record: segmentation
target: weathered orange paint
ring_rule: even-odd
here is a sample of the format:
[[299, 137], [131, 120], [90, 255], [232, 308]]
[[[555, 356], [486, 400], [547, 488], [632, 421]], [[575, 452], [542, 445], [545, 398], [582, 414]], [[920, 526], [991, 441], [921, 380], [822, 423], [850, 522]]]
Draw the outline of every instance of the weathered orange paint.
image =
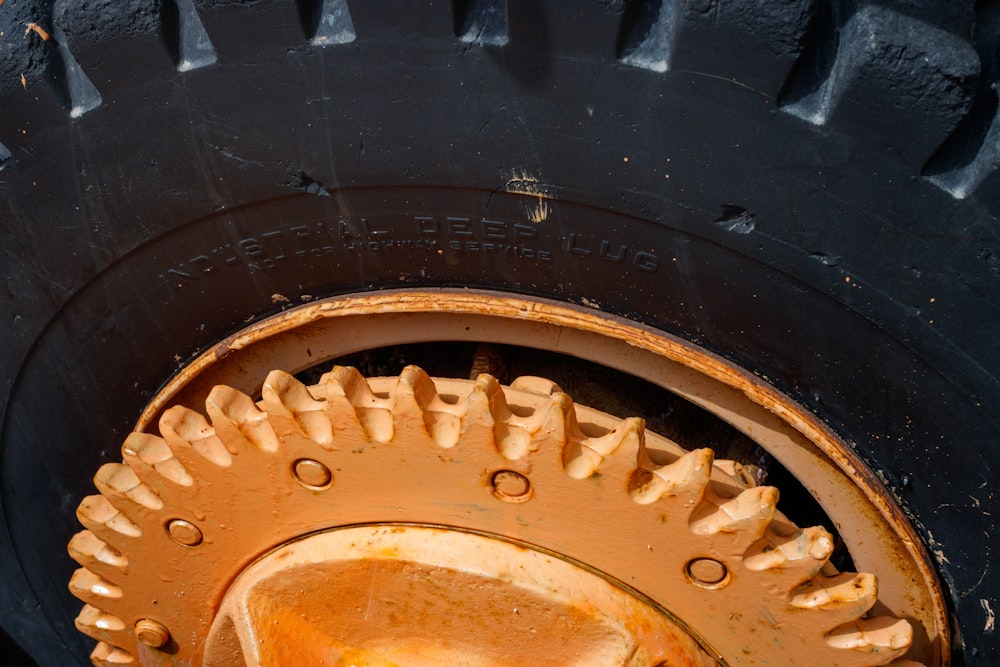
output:
[[[352, 369], [336, 368], [318, 386], [306, 388], [285, 372], [269, 373], [258, 405], [235, 388], [215, 387], [204, 404], [211, 420], [180, 406], [165, 411], [159, 423], [161, 436], [133, 433], [123, 447], [126, 465], [104, 469], [97, 479], [103, 493], [82, 503], [79, 516], [89, 530], [74, 540], [70, 550], [85, 567], [71, 588], [90, 605], [80, 614], [80, 628], [101, 642], [94, 660], [109, 665], [113, 646], [148, 665], [229, 664], [228, 660], [248, 660], [246, 634], [258, 623], [277, 620], [304, 637], [317, 631], [342, 636], [322, 613], [321, 583], [302, 575], [291, 591], [281, 587], [279, 576], [263, 577], [279, 588], [261, 588], [241, 606], [257, 619], [249, 625], [223, 613], [233, 580], [259, 582], [251, 574], [256, 559], [272, 563], [292, 558], [298, 539], [318, 530], [372, 524], [387, 535], [418, 534], [412, 524], [437, 527], [442, 540], [472, 533], [575, 570], [600, 573], [592, 579], [611, 586], [684, 629], [667, 643], [694, 641], [705, 654], [729, 664], [768, 664], [779, 650], [782, 664], [882, 665], [907, 651], [911, 635], [908, 622], [864, 615], [876, 601], [873, 577], [838, 574], [828, 563], [832, 540], [823, 529], [799, 529], [776, 510], [777, 493], [768, 487], [749, 487], [715, 463], [710, 449], [687, 452], [668, 439], [646, 432], [640, 419], [619, 419], [576, 405], [564, 394], [502, 387], [488, 375], [472, 381], [432, 379], [411, 366], [398, 378], [363, 379]], [[358, 576], [410, 563], [427, 581], [447, 570], [458, 591], [472, 568], [486, 568], [484, 589], [538, 575], [539, 567], [504, 573], [493, 557], [470, 557], [463, 567], [437, 563], [437, 556], [407, 557], [400, 548], [418, 549], [417, 545], [383, 542], [368, 550], [357, 544], [342, 544], [319, 563], [351, 561], [350, 567], [323, 580], [359, 582]], [[141, 619], [151, 619], [168, 629], [172, 642], [158, 653], [137, 641], [129, 629]], [[336, 483], [318, 490], [298, 483], [295, 461], [312, 460], [336, 474]], [[532, 494], [513, 504], [496, 495], [497, 474], [527, 481]], [[718, 562], [729, 575], [715, 586], [698, 585], [690, 575], [703, 560]], [[176, 542], [168, 527], [176, 520], [195, 526], [204, 539], [193, 546]], [[338, 661], [349, 651], [375, 651], [352, 640], [343, 646]], [[588, 592], [571, 598], [577, 609], [596, 600]], [[468, 604], [468, 595], [454, 594], [452, 604]], [[586, 623], [566, 610], [572, 627]], [[677, 655], [701, 655], [683, 648]]]

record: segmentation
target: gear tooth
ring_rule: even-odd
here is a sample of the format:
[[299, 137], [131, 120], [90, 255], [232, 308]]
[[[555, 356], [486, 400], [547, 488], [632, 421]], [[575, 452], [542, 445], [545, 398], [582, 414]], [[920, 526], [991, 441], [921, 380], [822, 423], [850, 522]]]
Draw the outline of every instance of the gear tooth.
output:
[[639, 418], [628, 418], [621, 421], [610, 431], [602, 436], [588, 437], [584, 436], [578, 427], [573, 429], [574, 433], [570, 436], [563, 449], [563, 465], [568, 476], [574, 479], [585, 479], [594, 474], [605, 459], [626, 443], [637, 448], [644, 446], [645, 428], [645, 421]]
[[504, 431], [506, 457], [510, 459], [521, 458], [537, 450], [545, 443], [561, 450], [565, 458], [566, 444], [573, 440], [580, 442], [587, 438], [578, 427], [573, 401], [568, 395], [558, 392], [551, 395], [542, 407], [521, 417], [509, 409], [510, 415], [506, 421], [507, 427]]
[[472, 391], [461, 406], [462, 414], [462, 436], [470, 439], [483, 437], [494, 444], [495, 450], [508, 460], [519, 460], [534, 450], [531, 433], [524, 426], [525, 420], [516, 416], [510, 407], [502, 387], [496, 378], [488, 374], [480, 374], [476, 380]]
[[89, 604], [85, 604], [75, 619], [75, 626], [79, 631], [96, 640], [104, 642], [117, 643], [121, 641], [123, 633], [127, 633], [127, 626], [121, 618], [100, 609]]
[[437, 397], [437, 390], [432, 380], [424, 370], [415, 365], [408, 365], [403, 369], [398, 378], [397, 385], [397, 393], [400, 387], [405, 387], [408, 394], [414, 397], [416, 403], [423, 408], [432, 404]]
[[859, 619], [839, 627], [826, 635], [826, 641], [830, 646], [840, 649], [851, 649], [860, 653], [869, 661], [864, 664], [871, 664], [872, 656], [877, 654], [882, 664], [902, 655], [908, 649], [912, 642], [913, 628], [907, 620], [890, 617], [874, 617], [866, 619]]
[[519, 376], [512, 381], [509, 386], [513, 389], [549, 396], [558, 393], [564, 393], [559, 385], [550, 379], [536, 376]]
[[580, 480], [588, 478], [594, 474], [605, 458], [579, 441], [572, 440], [565, 445], [563, 452], [563, 466], [566, 473], [570, 478]]
[[332, 369], [321, 376], [317, 386], [322, 386], [327, 393], [332, 389], [345, 396], [349, 393], [347, 389], [351, 383], [363, 380], [363, 376], [354, 367], [335, 365]]
[[495, 430], [495, 437], [496, 449], [505, 459], [513, 461], [522, 459], [530, 454], [534, 449], [531, 435], [521, 427], [505, 423], [497, 423]]
[[262, 387], [262, 399], [271, 424], [278, 436], [282, 438], [292, 435], [303, 437], [315, 442], [325, 449], [330, 450], [333, 445], [333, 427], [327, 414], [325, 401], [315, 399], [310, 393], [307, 387], [293, 376], [283, 371], [274, 370], [268, 375]]
[[328, 414], [333, 425], [335, 437], [344, 439], [344, 448], [351, 443], [366, 443], [371, 441], [385, 443], [391, 441], [394, 433], [392, 414], [390, 410], [391, 399], [382, 398], [375, 395], [367, 381], [355, 368], [336, 366], [333, 370], [323, 376], [320, 380], [325, 383], [327, 395]]
[[739, 462], [729, 459], [715, 459], [714, 464], [718, 469], [724, 472], [729, 476], [737, 480], [746, 487], [750, 488], [758, 486], [758, 482], [747, 468]]
[[249, 396], [229, 386], [217, 385], [211, 391], [205, 403], [209, 418], [220, 439], [229, 446], [252, 448], [267, 452], [276, 452], [279, 445], [277, 437], [270, 425], [266, 413], [258, 409]]
[[102, 495], [94, 495], [83, 498], [77, 510], [78, 520], [96, 536], [107, 544], [120, 548], [124, 538], [136, 538], [141, 536], [142, 532], [138, 526], [131, 521], [116, 508]]
[[[715, 452], [706, 448], [691, 451], [670, 464], [652, 469], [638, 468], [633, 474], [629, 483], [630, 497], [639, 504], [649, 504], [665, 497], [680, 503], [682, 507], [692, 511], [703, 499], [711, 477]], [[642, 447], [639, 456], [640, 461], [649, 460]]]
[[642, 418], [631, 417], [622, 420], [609, 432], [601, 436], [589, 437], [584, 440], [584, 444], [604, 457], [609, 456], [626, 443], [631, 442], [635, 445], [644, 444], [645, 430], [645, 422]]
[[100, 642], [93, 651], [90, 656], [93, 664], [97, 667], [120, 667], [123, 665], [131, 665], [135, 663], [134, 656], [123, 648], [104, 642]]
[[113, 602], [121, 599], [123, 595], [122, 589], [117, 585], [86, 568], [78, 568], [72, 576], [69, 585], [70, 592], [76, 597], [86, 603], [104, 607]]
[[128, 574], [128, 560], [123, 554], [100, 539], [89, 530], [77, 532], [71, 539], [67, 548], [72, 559], [84, 567], [106, 577], [112, 577], [116, 574]]
[[376, 405], [382, 405], [383, 401], [376, 396], [364, 376], [354, 367], [335, 366], [332, 370], [321, 377], [321, 383], [326, 386], [328, 400], [331, 394], [344, 397], [352, 407], [372, 407]]
[[875, 575], [864, 573], [842, 573], [827, 577], [820, 574], [793, 590], [790, 600], [791, 607], [802, 609], [814, 609], [823, 610], [823, 619], [830, 621], [827, 627], [832, 627], [859, 618], [871, 608], [877, 600], [877, 581]]
[[[232, 463], [232, 457], [225, 445], [218, 437], [215, 430], [204, 416], [199, 413], [182, 406], [176, 406], [165, 411], [158, 424], [160, 432], [176, 457], [189, 472], [196, 470], [207, 461], [219, 467], [229, 467]], [[197, 453], [197, 457], [191, 454]]]
[[88, 496], [82, 500], [76, 510], [76, 515], [82, 524], [98, 537], [108, 544], [113, 544], [116, 537], [139, 537], [142, 533], [138, 526], [133, 523], [102, 495]]
[[169, 489], [163, 484], [164, 480], [178, 486], [189, 487], [193, 485], [194, 481], [190, 474], [176, 457], [164, 439], [148, 433], [133, 432], [127, 438], [122, 447], [123, 459], [141, 480], [153, 488], [158, 494]]
[[786, 591], [818, 573], [828, 560], [833, 550], [833, 538], [822, 526], [798, 529], [791, 523], [776, 520], [771, 523], [763, 538], [750, 547], [743, 559], [744, 566], [750, 571], [762, 571], [767, 570], [780, 575], [783, 586], [787, 585]]
[[529, 425], [528, 429], [536, 439], [543, 439], [556, 443], [562, 447], [575, 435], [582, 439], [584, 436], [580, 429], [577, 421], [574, 401], [568, 394], [557, 392], [550, 396], [543, 409], [538, 412], [533, 423]]
[[487, 374], [480, 374], [475, 381], [474, 391], [481, 390], [488, 400], [487, 405], [489, 413], [495, 423], [500, 423], [510, 421], [514, 416], [507, 402], [506, 397], [502, 387], [497, 379], [491, 375]]
[[458, 444], [461, 434], [461, 418], [448, 412], [436, 412], [425, 412], [425, 423], [429, 436], [437, 446], [447, 449], [453, 448]]
[[[513, 461], [522, 459], [537, 449], [539, 443], [536, 435], [543, 437], [549, 429], [551, 410], [539, 415], [535, 413], [526, 417], [518, 417], [511, 409], [505, 393], [496, 378], [482, 373], [476, 380], [477, 387], [482, 386], [484, 392], [489, 398], [489, 410], [493, 424], [493, 440], [497, 452], [507, 460]], [[542, 424], [540, 428], [536, 426], [540, 420]]]
[[432, 380], [421, 368], [411, 365], [403, 369], [397, 380], [393, 393], [392, 415], [395, 433], [406, 433], [422, 440], [426, 439], [445, 448], [450, 448], [457, 444], [460, 428], [459, 417], [443, 410], [446, 406], [439, 396]]
[[496, 447], [496, 435], [495, 431], [496, 423], [491, 407], [495, 394], [502, 391], [499, 385], [491, 376], [483, 374], [475, 381], [469, 394], [458, 401], [455, 407], [460, 415], [460, 431], [459, 440], [464, 440], [470, 442], [486, 442]]
[[776, 514], [776, 506], [779, 496], [777, 489], [770, 487], [753, 487], [743, 491], [733, 498], [720, 497], [710, 490], [705, 499], [692, 514], [689, 526], [693, 533], [700, 535], [725, 535], [727, 543], [727, 551], [737, 557], [741, 556], [749, 547], [763, 536]]
[[101, 493], [108, 501], [122, 512], [136, 520], [148, 516], [150, 512], [157, 512], [164, 507], [163, 501], [152, 488], [143, 483], [129, 466], [121, 463], [109, 463], [101, 466], [94, 478], [95, 485]]
[[459, 402], [459, 407], [464, 419], [468, 420], [472, 423], [488, 423], [493, 424], [495, 420], [491, 407], [494, 395], [502, 390], [500, 386], [491, 375], [481, 374], [473, 385], [469, 395]]

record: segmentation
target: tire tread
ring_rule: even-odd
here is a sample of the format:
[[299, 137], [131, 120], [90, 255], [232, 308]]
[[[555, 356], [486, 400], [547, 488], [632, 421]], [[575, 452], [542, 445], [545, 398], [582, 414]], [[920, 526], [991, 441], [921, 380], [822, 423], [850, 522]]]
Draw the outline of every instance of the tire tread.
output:
[[979, 58], [969, 39], [889, 7], [864, 5], [856, 9], [838, 3], [830, 5], [816, 17], [809, 47], [786, 86], [780, 101], [782, 110], [813, 124], [864, 139], [877, 140], [894, 149], [905, 161], [921, 165], [956, 127], [970, 106], [979, 71]]
[[982, 71], [972, 106], [953, 134], [948, 137], [924, 168], [924, 174], [930, 181], [956, 198], [963, 199], [980, 189], [983, 183], [995, 173], [1000, 162], [1000, 105], [998, 99], [997, 87], [1000, 82], [1000, 2], [993, 2], [978, 7], [975, 29], [975, 42], [982, 64]]

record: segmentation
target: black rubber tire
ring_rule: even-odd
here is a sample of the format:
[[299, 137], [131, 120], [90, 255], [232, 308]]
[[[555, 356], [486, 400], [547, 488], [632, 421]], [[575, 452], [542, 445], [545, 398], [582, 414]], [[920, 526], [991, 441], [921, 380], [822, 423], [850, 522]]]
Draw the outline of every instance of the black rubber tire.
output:
[[[1000, 469], [1000, 247], [998, 243], [996, 3], [915, 0], [869, 3], [778, 2], [461, 0], [435, 3], [292, 0], [177, 2], [8, 0], [0, 10], [2, 82], [0, 202], [2, 471], [0, 626], [40, 665], [86, 664], [91, 643], [72, 628], [79, 604], [65, 589], [73, 567], [64, 546], [77, 527], [73, 512], [100, 463], [119, 459], [118, 446], [144, 403], [181, 364], [245, 323], [312, 297], [407, 286], [472, 286], [539, 295], [598, 307], [686, 337], [762, 375], [825, 419], [875, 470], [918, 526], [945, 582], [956, 636], [952, 665], [1000, 663], [992, 611], [1000, 609], [1000, 571], [991, 547], [1000, 508], [993, 481]], [[329, 46], [308, 42], [317, 29]]]

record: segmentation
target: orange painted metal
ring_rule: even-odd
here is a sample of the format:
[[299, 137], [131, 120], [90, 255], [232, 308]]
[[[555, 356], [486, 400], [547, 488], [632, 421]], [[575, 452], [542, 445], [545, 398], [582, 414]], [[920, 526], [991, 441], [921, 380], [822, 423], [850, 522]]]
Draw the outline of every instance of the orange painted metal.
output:
[[[777, 490], [750, 486], [724, 471], [735, 464], [715, 465], [711, 449], [685, 451], [670, 440], [645, 431], [642, 419], [620, 419], [577, 405], [550, 384], [530, 379], [504, 388], [487, 374], [474, 381], [433, 379], [411, 366], [397, 378], [364, 379], [354, 369], [337, 367], [311, 388], [281, 370], [268, 374], [258, 403], [233, 387], [215, 386], [205, 401], [206, 416], [179, 406], [162, 412], [158, 435], [136, 432], [123, 445], [125, 463], [105, 465], [95, 478], [102, 494], [84, 499], [78, 515], [88, 529], [74, 538], [69, 550], [82, 566], [70, 587], [87, 604], [77, 620], [80, 629], [101, 642], [92, 657], [99, 666], [135, 662], [145, 665], [278, 664], [287, 658], [277, 625], [318, 646], [342, 636], [314, 598], [328, 578], [353, 591], [368, 577], [385, 575], [394, 596], [405, 597], [406, 567], [422, 582], [444, 579], [448, 596], [416, 596], [405, 604], [469, 604], [455, 587], [494, 587], [505, 578], [512, 587], [498, 587], [484, 613], [498, 613], [521, 595], [585, 630], [591, 621], [575, 615], [593, 592], [584, 581], [617, 589], [617, 604], [655, 612], [656, 636], [667, 643], [696, 645], [670, 654], [697, 665], [704, 656], [729, 665], [881, 665], [907, 653], [913, 636], [911, 623], [868, 611], [877, 603], [875, 576], [838, 572], [827, 562], [834, 545], [822, 528], [800, 529], [776, 510]], [[366, 535], [389, 535], [402, 524], [407, 543], [381, 543], [378, 559], [353, 544], [313, 549], [296, 585], [286, 588], [277, 553], [296, 553], [298, 539], [317, 531], [343, 538], [337, 527], [368, 526]], [[539, 573], [503, 571], [502, 540], [514, 541], [527, 559], [547, 558], [565, 573], [527, 596], [525, 582]], [[392, 662], [394, 656], [411, 656], [418, 643], [402, 641], [390, 649], [363, 633], [336, 648], [341, 658]], [[465, 543], [495, 556], [468, 556], [465, 568], [440, 561], [453, 550], [422, 542], [455, 539], [451, 534], [482, 536]], [[162, 625], [170, 639], [158, 649], [132, 631], [143, 620]], [[599, 663], [629, 665], [674, 664], [656, 650], [641, 660]], [[632, 612], [623, 610], [608, 622], [629, 627]], [[258, 577], [251, 574], [262, 562], [272, 566]], [[544, 661], [541, 648], [531, 664], [566, 664]], [[250, 646], [259, 647], [253, 663], [246, 655]], [[482, 664], [512, 664], [487, 656]], [[450, 616], [436, 612], [429, 617], [444, 623]], [[395, 635], [388, 620], [381, 636]], [[437, 655], [449, 664], [455, 653]]]
[[291, 665], [396, 665], [409, 667], [531, 665], [594, 667], [656, 665], [707, 667], [718, 663], [663, 612], [603, 578], [566, 561], [526, 547], [476, 534], [426, 526], [360, 526], [321, 533], [283, 546], [250, 566], [227, 592], [206, 643], [206, 663], [219, 666], [284, 667]]
[[911, 524], [874, 473], [822, 421], [772, 387], [766, 380], [743, 370], [728, 361], [676, 337], [601, 311], [540, 299], [484, 291], [482, 290], [399, 290], [331, 298], [292, 309], [249, 326], [188, 364], [153, 400], [136, 425], [137, 430], [155, 430], [158, 417], [170, 404], [201, 405], [215, 384], [229, 384], [251, 395], [260, 392], [260, 380], [274, 367], [294, 373], [331, 358], [381, 346], [440, 340], [480, 341], [527, 346], [592, 360], [659, 385], [706, 409], [750, 437], [799, 480], [824, 509], [860, 569], [880, 573], [879, 610], [913, 620], [915, 631], [910, 656], [927, 664], [947, 666], [950, 654], [950, 634], [946, 604], [930, 557]]

